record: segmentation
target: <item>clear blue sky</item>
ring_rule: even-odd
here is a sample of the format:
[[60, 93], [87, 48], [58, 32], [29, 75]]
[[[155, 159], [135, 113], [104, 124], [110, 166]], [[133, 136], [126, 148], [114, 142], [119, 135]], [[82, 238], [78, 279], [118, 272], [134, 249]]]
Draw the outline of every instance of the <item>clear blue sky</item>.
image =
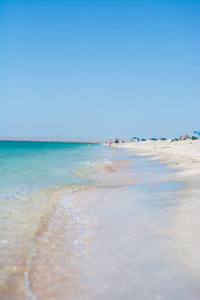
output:
[[146, 137], [173, 137], [186, 134], [191, 135], [193, 130], [200, 130], [200, 1], [178, 1], [174, 0], [146, 1], [139, 0], [125, 1], [94, 0], [88, 1], [45, 1], [25, 0], [27, 1], [0, 1], [0, 77], [1, 81], [0, 108], [0, 137], [95, 137], [128, 138], [133, 136]]

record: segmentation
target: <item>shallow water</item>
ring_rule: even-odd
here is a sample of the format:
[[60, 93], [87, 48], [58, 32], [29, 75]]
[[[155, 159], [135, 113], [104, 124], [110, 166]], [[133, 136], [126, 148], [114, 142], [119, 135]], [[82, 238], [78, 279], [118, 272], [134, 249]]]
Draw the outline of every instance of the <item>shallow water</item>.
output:
[[74, 191], [89, 188], [97, 184], [85, 175], [93, 169], [95, 165], [107, 164], [111, 163], [102, 156], [104, 149], [99, 145], [95, 145], [67, 143], [27, 142], [7, 142], [1, 141], [0, 144], [0, 242], [0, 289], [6, 299], [14, 299], [16, 294], [19, 299], [24, 294], [26, 287], [26, 274], [33, 247], [35, 242], [35, 238], [48, 221], [56, 205], [62, 194], [69, 195]]
[[97, 191], [89, 191], [77, 197], [78, 203], [86, 203], [81, 210], [82, 224], [91, 218], [91, 228], [87, 233], [93, 237], [81, 245], [85, 250], [86, 260], [82, 259], [80, 263], [83, 281], [88, 290], [87, 295], [88, 299], [194, 299], [199, 299], [200, 264], [198, 260], [198, 252], [200, 244], [198, 233], [200, 219], [197, 215], [200, 209], [198, 197], [191, 197], [190, 191], [187, 194], [188, 198], [184, 198], [185, 194], [183, 183], [163, 181], [171, 172], [155, 161], [133, 156], [132, 166], [123, 168], [123, 164], [118, 170], [121, 174], [122, 183], [124, 170], [126, 174], [132, 171], [137, 182], [135, 185], [120, 186], [118, 182], [118, 187], [102, 188]]
[[38, 142], [22, 142], [0, 141], [0, 203], [5, 199], [10, 199], [22, 194], [32, 191], [35, 189], [45, 188], [49, 186], [61, 184], [78, 184], [87, 182], [85, 178], [78, 177], [71, 171], [85, 166], [85, 169], [94, 163], [95, 163], [101, 159], [102, 150], [102, 146], [93, 144], [90, 145], [81, 143]]
[[[190, 199], [193, 203], [193, 210], [188, 204], [189, 200], [183, 197], [183, 183], [167, 181], [174, 172], [157, 163], [146, 158], [133, 155], [107, 147], [101, 153], [106, 161], [112, 160], [114, 164], [98, 164], [89, 172], [85, 172], [87, 179], [91, 183], [83, 185], [78, 191], [73, 185], [70, 193], [64, 188], [53, 188], [47, 191], [53, 206], [44, 205], [46, 211], [35, 209], [33, 216], [41, 215], [37, 232], [28, 230], [26, 242], [25, 251], [18, 247], [12, 254], [17, 256], [16, 262], [4, 253], [3, 265], [6, 275], [11, 275], [4, 278], [3, 299], [170, 299], [199, 299], [199, 284], [200, 266], [196, 258], [198, 251], [198, 231], [200, 220], [196, 218], [195, 224], [191, 219], [193, 211], [197, 211], [198, 194]], [[183, 225], [183, 214], [186, 220], [187, 230]], [[96, 182], [102, 182], [98, 188]], [[13, 245], [17, 245], [17, 241], [13, 241]]]

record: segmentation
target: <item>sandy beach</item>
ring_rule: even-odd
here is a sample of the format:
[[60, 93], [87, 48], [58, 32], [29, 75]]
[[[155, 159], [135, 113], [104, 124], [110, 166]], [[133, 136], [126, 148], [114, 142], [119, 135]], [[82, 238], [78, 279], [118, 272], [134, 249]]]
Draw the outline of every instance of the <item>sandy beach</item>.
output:
[[145, 156], [151, 156], [150, 159], [154, 159], [158, 160], [163, 163], [169, 168], [177, 169], [179, 171], [175, 175], [174, 179], [185, 179], [185, 180], [189, 177], [193, 175], [200, 175], [200, 140], [189, 140], [172, 142], [167, 140], [168, 141], [154, 141], [146, 140], [148, 141], [126, 143], [118, 145], [112, 144], [112, 146], [117, 147], [121, 147], [128, 150], [130, 152]]
[[200, 247], [199, 233], [200, 223], [200, 214], [199, 145], [199, 141], [187, 142], [148, 142], [142, 143], [129, 143], [112, 147], [105, 146], [108, 151], [107, 156], [111, 164], [97, 164], [91, 173], [86, 174], [94, 180], [93, 186], [84, 186], [80, 189], [75, 189], [69, 194], [65, 188], [48, 191], [53, 199], [52, 209], [41, 211], [42, 215], [37, 232], [31, 234], [31, 241], [27, 238], [26, 253], [20, 252], [21, 261], [11, 261], [5, 262], [4, 271], [9, 267], [8, 271], [2, 274], [6, 279], [2, 281], [1, 298], [6, 300], [25, 299], [31, 300], [42, 299], [62, 300], [69, 299], [108, 300], [112, 299], [157, 300], [166, 299], [198, 300], [200, 293], [199, 287], [200, 269], [199, 255]]

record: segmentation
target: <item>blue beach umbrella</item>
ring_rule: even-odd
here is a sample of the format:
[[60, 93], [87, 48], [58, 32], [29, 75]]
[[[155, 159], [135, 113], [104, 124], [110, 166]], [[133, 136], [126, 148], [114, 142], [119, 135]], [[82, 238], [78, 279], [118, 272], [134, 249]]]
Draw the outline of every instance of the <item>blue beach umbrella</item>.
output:
[[195, 130], [195, 131], [192, 132], [196, 134], [199, 135], [200, 135], [200, 131]]

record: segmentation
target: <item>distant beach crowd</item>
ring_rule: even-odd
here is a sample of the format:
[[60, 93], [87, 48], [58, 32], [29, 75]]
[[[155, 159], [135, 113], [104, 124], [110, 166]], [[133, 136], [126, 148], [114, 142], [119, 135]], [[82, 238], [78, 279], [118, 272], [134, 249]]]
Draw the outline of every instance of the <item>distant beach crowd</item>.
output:
[[110, 139], [109, 138], [109, 142], [107, 141], [106, 140], [106, 144], [109, 144], [111, 146], [113, 144], [124, 144], [126, 142], [131, 142], [148, 141], [146, 140], [153, 141], [170, 141], [175, 142], [175, 141], [192, 140], [197, 140], [199, 139], [195, 136], [182, 135], [178, 138], [172, 138], [168, 139], [164, 138], [151, 138], [147, 139], [143, 138], [141, 139], [137, 137], [134, 137], [129, 140], [120, 139], [116, 138], [114, 140]]

